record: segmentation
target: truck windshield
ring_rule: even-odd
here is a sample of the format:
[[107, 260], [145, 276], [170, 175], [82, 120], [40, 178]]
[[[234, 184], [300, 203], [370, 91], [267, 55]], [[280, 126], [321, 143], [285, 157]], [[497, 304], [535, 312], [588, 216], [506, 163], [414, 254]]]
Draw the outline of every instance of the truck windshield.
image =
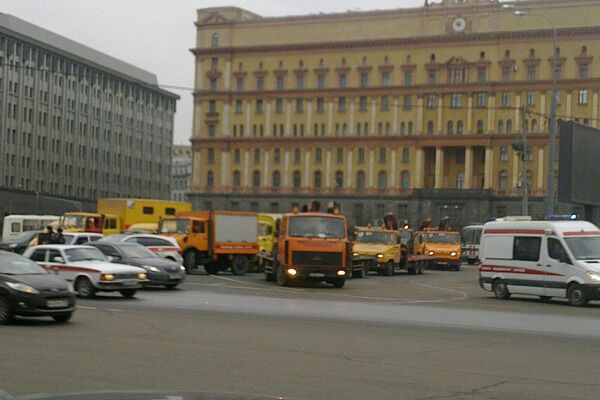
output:
[[160, 233], [166, 233], [164, 234], [175, 233], [188, 233], [189, 229], [190, 220], [186, 219], [163, 219], [161, 222]]
[[264, 223], [259, 223], [258, 228], [258, 236], [269, 236], [272, 234], [273, 230], [272, 226]]
[[600, 260], [600, 236], [595, 236], [593, 237], [577, 237], [565, 238], [566, 243], [577, 260]]
[[423, 235], [425, 242], [434, 243], [459, 244], [460, 242], [460, 237], [458, 234], [444, 233], [429, 233]]
[[394, 233], [388, 232], [376, 232], [358, 231], [356, 241], [362, 243], [367, 243], [390, 244], [397, 244], [397, 237]]
[[317, 217], [300, 216], [290, 218], [289, 227], [289, 235], [297, 237], [308, 237], [331, 238], [341, 239], [346, 237], [344, 220], [339, 218], [327, 217]]
[[62, 224], [63, 228], [70, 229], [76, 228], [79, 229], [83, 229], [85, 224], [86, 219], [84, 216], [74, 215], [65, 215], [62, 220]]

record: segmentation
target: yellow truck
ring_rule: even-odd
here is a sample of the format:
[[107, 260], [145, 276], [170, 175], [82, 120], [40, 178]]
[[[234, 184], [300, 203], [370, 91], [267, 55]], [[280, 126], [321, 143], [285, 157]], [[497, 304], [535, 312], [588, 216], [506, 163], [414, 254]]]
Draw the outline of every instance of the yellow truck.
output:
[[440, 266], [446, 266], [456, 271], [459, 271], [462, 263], [461, 236], [459, 232], [451, 231], [442, 231], [434, 229], [427, 229], [417, 232], [414, 241], [414, 253], [434, 257], [435, 261], [434, 264]]
[[258, 236], [257, 238], [259, 249], [257, 256], [257, 262], [258, 272], [264, 271], [264, 267], [265, 259], [271, 257], [272, 255], [273, 248], [277, 240], [276, 234], [278, 221], [282, 219], [282, 214], [276, 214], [260, 213], [258, 216]]
[[135, 224], [157, 224], [161, 218], [169, 217], [173, 217], [178, 213], [191, 211], [191, 204], [186, 202], [180, 202], [163, 200], [145, 199], [99, 199], [97, 205], [97, 213], [73, 212], [67, 212], [61, 218], [60, 224], [66, 232], [94, 232], [109, 235], [120, 233], [126, 230]]

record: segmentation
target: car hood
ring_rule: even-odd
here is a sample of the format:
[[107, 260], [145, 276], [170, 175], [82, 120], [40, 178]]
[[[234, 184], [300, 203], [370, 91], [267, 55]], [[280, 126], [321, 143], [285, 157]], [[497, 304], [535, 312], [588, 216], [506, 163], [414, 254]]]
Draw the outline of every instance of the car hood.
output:
[[425, 247], [427, 250], [438, 251], [445, 251], [449, 252], [453, 251], [457, 251], [457, 252], [461, 250], [461, 244], [441, 243], [425, 243]]
[[59, 276], [51, 274], [37, 274], [33, 275], [13, 275], [7, 276], [7, 281], [17, 282], [26, 284], [38, 290], [49, 290], [53, 289], [66, 290], [68, 289], [68, 285], [67, 281], [63, 278]]
[[383, 253], [393, 250], [394, 245], [377, 244], [365, 243], [355, 243], [353, 246], [353, 252], [355, 253], [371, 255], [375, 255], [379, 253]]
[[78, 267], [95, 269], [107, 273], [137, 273], [146, 272], [144, 269], [137, 267], [129, 265], [112, 263], [104, 261], [79, 261], [77, 262], [69, 262], [68, 265]]

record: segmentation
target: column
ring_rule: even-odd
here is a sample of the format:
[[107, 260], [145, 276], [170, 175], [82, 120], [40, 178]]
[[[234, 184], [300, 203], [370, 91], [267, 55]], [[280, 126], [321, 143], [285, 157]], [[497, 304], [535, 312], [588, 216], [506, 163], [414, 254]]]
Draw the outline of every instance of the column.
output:
[[289, 150], [285, 150], [284, 153], [284, 162], [283, 183], [283, 187], [285, 188], [289, 188]]
[[397, 151], [396, 148], [393, 148], [391, 154], [391, 158], [390, 179], [390, 188], [395, 188], [396, 186], [396, 178], [397, 170], [396, 159], [396, 155]]
[[221, 154], [221, 177], [220, 184], [223, 188], [224, 187], [228, 186], [228, 177], [230, 176], [229, 163], [229, 157], [230, 153], [228, 150], [224, 150]]
[[241, 185], [245, 188], [249, 187], [249, 159], [250, 155], [248, 150], [244, 150], [244, 157], [243, 178], [243, 185]]
[[398, 106], [399, 102], [397, 97], [395, 97], [393, 101], [393, 114], [392, 131], [394, 135], [395, 135], [399, 134], [398, 129]]
[[261, 186], [264, 187], [268, 187], [269, 178], [270, 172], [269, 168], [270, 164], [269, 160], [270, 158], [270, 153], [269, 149], [264, 150], [263, 165], [263, 178], [261, 181]]
[[487, 133], [489, 134], [493, 133], [495, 129], [494, 122], [494, 111], [496, 100], [495, 94], [493, 94], [488, 98], [487, 129]]
[[228, 103], [224, 103], [223, 107], [222, 122], [222, 137], [229, 137], [230, 135], [229, 122], [229, 114], [230, 104]]
[[372, 136], [376, 135], [377, 132], [376, 127], [376, 121], [377, 105], [377, 101], [376, 97], [373, 97], [372, 100], [371, 110], [369, 131], [369, 135]]
[[485, 151], [485, 158], [484, 181], [484, 189], [491, 189], [493, 186], [493, 148], [487, 147]]
[[347, 172], [346, 180], [347, 182], [346, 187], [348, 188], [352, 188], [353, 176], [353, 150], [349, 150], [347, 157]]
[[514, 124], [514, 131], [520, 134], [523, 130], [523, 121], [521, 121], [521, 117], [520, 104], [521, 97], [520, 93], [517, 93], [515, 97]]
[[539, 190], [543, 190], [544, 186], [545, 178], [545, 172], [544, 149], [545, 148], [542, 147], [538, 148], [538, 164], [537, 169], [538, 173], [537, 180], [537, 189]]
[[331, 98], [328, 104], [327, 127], [327, 133], [326, 131], [327, 136], [331, 136], [333, 131], [333, 118], [334, 100], [332, 99]]
[[413, 188], [418, 189], [423, 188], [424, 184], [424, 149], [420, 147], [416, 148], [415, 161], [415, 172], [412, 179], [413, 183]]
[[417, 111], [416, 130], [416, 134], [418, 135], [422, 135], [423, 133], [423, 114], [424, 116], [423, 109], [424, 103], [422, 94], [421, 96], [420, 94], [417, 99]]
[[[472, 134], [473, 131], [472, 126], [473, 103], [473, 95], [469, 94], [468, 98], [467, 111], [467, 120], [465, 129], [465, 133], [468, 134]], [[466, 183], [466, 177], [465, 179], [465, 185]]]
[[438, 99], [438, 106], [437, 125], [436, 134], [441, 135], [443, 131], [443, 95], [440, 95]]
[[292, 100], [288, 100], [287, 103], [286, 111], [285, 132], [285, 136], [287, 137], [291, 136], [291, 124], [292, 104]]
[[266, 115], [265, 124], [266, 122], [265, 132], [266, 136], [275, 136], [276, 132], [272, 132], [272, 122], [271, 124], [272, 118], [272, 101], [268, 100], [266, 102]]
[[311, 130], [312, 121], [313, 103], [310, 99], [306, 99], [306, 122], [305, 133], [308, 137], [308, 134]]
[[332, 173], [331, 168], [332, 155], [330, 149], [329, 148], [326, 152], [326, 161], [325, 182], [325, 187], [328, 189], [332, 188], [331, 187], [331, 177]]
[[374, 149], [371, 148], [369, 151], [369, 161], [368, 182], [368, 187], [373, 189], [374, 185], [374, 157]]
[[228, 92], [231, 88], [231, 64], [232, 64], [230, 59], [227, 59], [225, 63], [224, 82], [223, 80], [224, 86], [224, 90]]
[[592, 115], [591, 126], [595, 128], [599, 127], [598, 126], [598, 93], [599, 92], [595, 91], [592, 96]]
[[199, 90], [203, 89], [204, 81], [204, 68], [203, 61], [205, 61], [201, 58], [197, 58], [195, 64], [196, 68], [195, 81], [195, 90]]
[[251, 121], [252, 105], [251, 101], [248, 101], [246, 105], [245, 120], [244, 134], [248, 137], [251, 137], [252, 133], [251, 125]]
[[348, 120], [348, 125], [349, 123], [348, 130], [348, 135], [352, 136], [354, 135], [355, 115], [355, 106], [356, 98], [351, 98], [350, 103], [350, 110]]
[[440, 147], [436, 148], [435, 167], [435, 176], [434, 189], [441, 189], [443, 186], [444, 159], [444, 149]]
[[473, 167], [473, 151], [472, 147], [465, 147], [465, 169], [464, 174], [465, 172], [464, 187], [466, 189], [472, 189]]
[[545, 93], [541, 93], [540, 98], [539, 116], [535, 116], [538, 120], [539, 132], [542, 133], [548, 132], [546, 130], [547, 123], [545, 117], [546, 113], [546, 95]]
[[572, 94], [571, 92], [567, 92], [566, 97], [566, 115], [567, 119], [571, 119], [572, 115]]
[[311, 152], [309, 151], [305, 151], [305, 155], [304, 176], [304, 186], [307, 187], [312, 187], [312, 186], [310, 178], [310, 166]]
[[512, 165], [513, 169], [512, 174], [512, 187], [513, 189], [517, 189], [519, 180], [519, 168], [520, 160], [519, 155], [515, 152], [513, 150], [512, 155]]

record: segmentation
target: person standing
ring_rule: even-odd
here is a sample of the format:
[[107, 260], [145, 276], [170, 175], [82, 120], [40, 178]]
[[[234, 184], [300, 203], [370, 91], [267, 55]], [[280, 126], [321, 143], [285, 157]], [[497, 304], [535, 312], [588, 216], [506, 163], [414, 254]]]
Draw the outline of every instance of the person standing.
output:
[[55, 244], [65, 244], [66, 242], [66, 240], [63, 234], [63, 230], [60, 226], [57, 230], [56, 238], [55, 240]]

